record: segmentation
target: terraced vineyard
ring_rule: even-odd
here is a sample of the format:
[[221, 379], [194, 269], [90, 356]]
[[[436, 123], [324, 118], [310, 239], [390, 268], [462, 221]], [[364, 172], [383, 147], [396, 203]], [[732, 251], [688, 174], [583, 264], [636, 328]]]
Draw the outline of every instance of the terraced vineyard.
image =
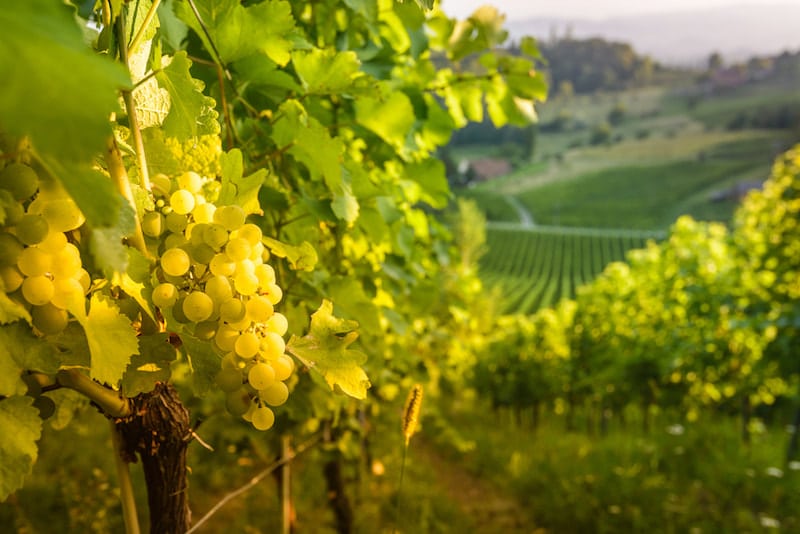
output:
[[488, 252], [481, 261], [482, 277], [489, 286], [499, 287], [504, 300], [501, 307], [504, 312], [531, 312], [541, 307], [552, 305], [560, 299], [573, 296], [577, 287], [590, 281], [602, 271], [609, 262], [624, 260], [626, 251], [644, 246], [648, 239], [658, 240], [664, 236], [664, 232], [629, 230], [544, 226], [524, 227], [518, 224], [500, 223], [488, 223], [487, 228]]

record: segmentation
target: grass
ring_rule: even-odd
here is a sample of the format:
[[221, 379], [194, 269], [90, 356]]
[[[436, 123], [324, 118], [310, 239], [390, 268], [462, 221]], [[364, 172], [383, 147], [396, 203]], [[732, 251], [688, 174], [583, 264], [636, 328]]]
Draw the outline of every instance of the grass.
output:
[[695, 424], [684, 424], [679, 415], [668, 417], [662, 414], [650, 433], [629, 427], [612, 426], [607, 435], [564, 431], [564, 419], [553, 415], [546, 415], [538, 429], [519, 425], [476, 404], [453, 416], [453, 422], [475, 445], [473, 452], [461, 459], [478, 477], [486, 477], [500, 483], [530, 510], [537, 526], [551, 532], [571, 533], [598, 532], [737, 532], [797, 531], [800, 527], [800, 471], [785, 468], [782, 463], [787, 434], [779, 429], [765, 429], [748, 447], [739, 440], [738, 421], [726, 416], [710, 415]]

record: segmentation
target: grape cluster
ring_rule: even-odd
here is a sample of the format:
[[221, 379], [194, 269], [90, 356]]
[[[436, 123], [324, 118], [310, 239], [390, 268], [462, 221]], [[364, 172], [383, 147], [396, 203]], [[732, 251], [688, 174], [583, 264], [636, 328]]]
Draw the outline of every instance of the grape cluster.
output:
[[142, 227], [158, 257], [152, 299], [153, 304], [197, 338], [211, 343], [221, 356], [221, 368], [215, 381], [227, 395], [226, 406], [229, 412], [251, 422], [256, 429], [266, 430], [274, 424], [274, 414], [269, 407], [282, 405], [288, 398], [287, 380], [293, 371], [293, 361], [285, 353], [284, 335], [289, 327], [285, 316], [273, 310], [282, 298], [282, 290], [276, 283], [274, 269], [266, 262], [270, 254], [263, 246], [261, 228], [246, 221], [246, 212], [237, 205], [216, 206], [205, 198], [206, 181], [194, 172], [186, 172], [173, 181], [161, 174], [152, 178], [156, 210], [144, 213]]
[[11, 163], [0, 172], [0, 188], [5, 194], [5, 223], [0, 233], [0, 276], [6, 293], [26, 307], [30, 313], [33, 325], [40, 334], [53, 335], [63, 331], [69, 320], [67, 309], [83, 301], [90, 285], [90, 275], [83, 267], [79, 249], [69, 241], [68, 235], [84, 223], [83, 215], [65, 191], [55, 184], [40, 182], [36, 173], [31, 167], [20, 163]]

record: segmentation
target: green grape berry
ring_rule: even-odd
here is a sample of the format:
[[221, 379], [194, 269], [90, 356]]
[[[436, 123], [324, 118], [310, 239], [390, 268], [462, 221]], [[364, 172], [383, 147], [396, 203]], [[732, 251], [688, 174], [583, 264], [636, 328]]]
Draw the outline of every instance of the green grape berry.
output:
[[199, 323], [208, 319], [212, 314], [214, 309], [213, 300], [205, 293], [201, 291], [194, 291], [188, 295], [183, 302], [182, 308], [185, 316], [191, 322]]
[[53, 283], [50, 279], [45, 276], [33, 276], [25, 279], [22, 284], [22, 294], [24, 299], [33, 306], [42, 306], [50, 302], [53, 296], [55, 291]]
[[33, 306], [31, 313], [32, 323], [39, 331], [46, 335], [55, 335], [63, 331], [66, 327], [68, 323], [68, 315], [66, 311], [53, 305], [52, 303], [48, 303], [41, 306]]
[[250, 415], [251, 422], [256, 429], [262, 431], [267, 430], [273, 426], [275, 421], [275, 417], [273, 411], [269, 408], [265, 406], [260, 406], [253, 410], [253, 411]]
[[234, 350], [238, 356], [244, 359], [251, 359], [258, 353], [260, 346], [260, 339], [254, 332], [245, 332], [240, 334], [234, 345]]
[[49, 223], [41, 214], [29, 213], [22, 216], [17, 223], [16, 228], [17, 236], [20, 241], [26, 245], [34, 245], [43, 241], [47, 236], [50, 229]]
[[240, 370], [233, 368], [224, 368], [219, 371], [215, 377], [215, 382], [220, 388], [222, 390], [229, 393], [236, 391], [243, 387], [242, 378], [242, 374]]
[[4, 168], [0, 174], [0, 188], [4, 189], [10, 192], [15, 199], [20, 201], [28, 199], [35, 194], [38, 188], [38, 177], [35, 171], [29, 166], [19, 163], [12, 163]]
[[264, 390], [275, 382], [275, 372], [270, 365], [262, 362], [258, 362], [249, 369], [248, 376], [248, 381], [251, 386], [257, 390]]
[[186, 251], [180, 248], [173, 248], [164, 252], [160, 261], [161, 266], [165, 273], [171, 276], [179, 277], [187, 273], [191, 265], [191, 260]]
[[172, 307], [178, 299], [178, 291], [174, 284], [168, 283], [161, 283], [153, 290], [152, 297], [153, 304], [160, 308], [164, 309]]
[[284, 382], [276, 381], [263, 390], [259, 391], [259, 398], [271, 406], [279, 406], [283, 404], [287, 401], [289, 394], [288, 388]]

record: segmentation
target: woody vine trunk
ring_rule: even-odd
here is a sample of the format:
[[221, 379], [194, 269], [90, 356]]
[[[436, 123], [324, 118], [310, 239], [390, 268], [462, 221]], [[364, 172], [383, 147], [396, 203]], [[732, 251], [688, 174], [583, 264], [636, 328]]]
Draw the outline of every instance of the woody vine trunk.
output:
[[173, 534], [187, 532], [191, 516], [188, 504], [186, 458], [187, 450], [191, 435], [188, 413], [174, 388], [167, 384], [158, 384], [154, 390], [131, 399], [133, 415], [116, 420], [116, 430], [121, 438], [121, 453], [125, 461], [133, 463], [141, 459], [147, 490], [151, 534]]

